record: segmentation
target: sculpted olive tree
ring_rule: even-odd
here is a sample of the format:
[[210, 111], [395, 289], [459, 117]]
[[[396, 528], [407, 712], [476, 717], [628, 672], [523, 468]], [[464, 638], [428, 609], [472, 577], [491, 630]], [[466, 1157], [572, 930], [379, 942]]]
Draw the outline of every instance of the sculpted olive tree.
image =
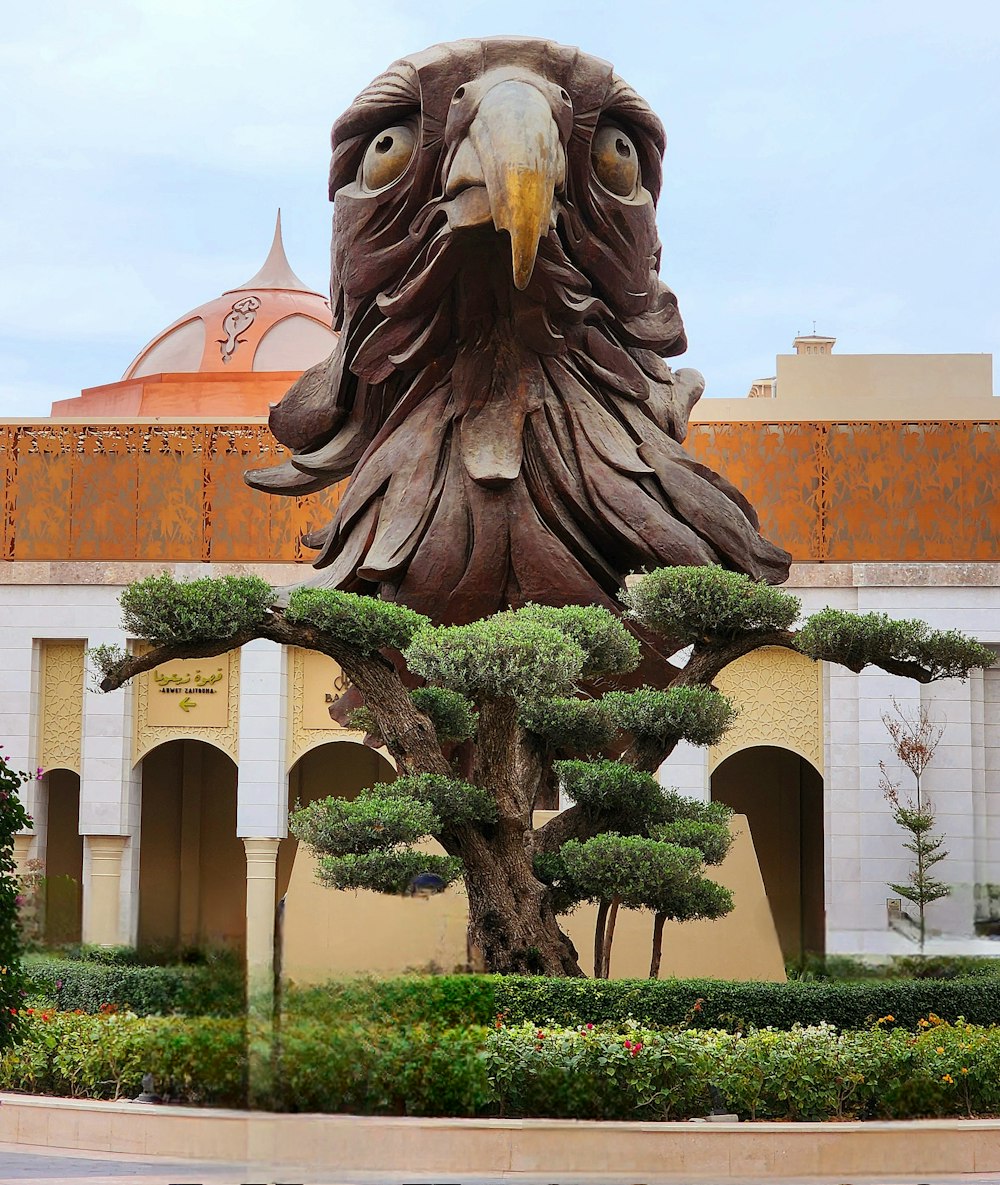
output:
[[[462, 626], [438, 626], [406, 607], [333, 589], [297, 589], [281, 607], [265, 582], [243, 576], [183, 584], [161, 575], [129, 587], [122, 598], [127, 629], [154, 644], [146, 655], [103, 654], [105, 691], [169, 659], [213, 656], [257, 638], [316, 650], [337, 660], [363, 700], [367, 727], [378, 735], [397, 763], [399, 779], [363, 792], [351, 804], [335, 798], [308, 805], [292, 822], [296, 833], [322, 855], [321, 872], [330, 885], [402, 893], [417, 873], [434, 872], [445, 884], [462, 879], [469, 899], [469, 938], [491, 970], [581, 974], [577, 952], [558, 924], [558, 913], [585, 898], [651, 907], [660, 917], [718, 916], [729, 903], [704, 885], [704, 864], [716, 862], [718, 834], [704, 808], [661, 792], [653, 773], [681, 739], [707, 745], [720, 738], [732, 717], [731, 704], [710, 685], [723, 666], [761, 646], [781, 646], [859, 670], [869, 664], [923, 681], [961, 675], [992, 662], [992, 651], [955, 633], [930, 631], [923, 623], [825, 610], [794, 630], [800, 603], [789, 594], [717, 567], [658, 569], [624, 592], [625, 622], [602, 608], [529, 605]], [[686, 654], [669, 687], [600, 691], [600, 681], [626, 673], [640, 661], [639, 644], [625, 623], [632, 621]], [[625, 847], [607, 857], [611, 837], [644, 837], [648, 876], [613, 877], [627, 866]], [[559, 779], [574, 804], [535, 830], [532, 813]], [[424, 836], [436, 837], [446, 854], [435, 859], [412, 849]], [[606, 969], [603, 935], [596, 973]], [[426, 685], [412, 690], [413, 675]]]

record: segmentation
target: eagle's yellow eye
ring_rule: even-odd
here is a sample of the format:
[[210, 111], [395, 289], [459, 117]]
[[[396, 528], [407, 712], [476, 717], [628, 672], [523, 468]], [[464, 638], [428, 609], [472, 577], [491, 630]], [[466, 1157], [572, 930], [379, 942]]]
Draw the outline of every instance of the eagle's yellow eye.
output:
[[386, 188], [401, 176], [413, 155], [416, 144], [416, 135], [413, 127], [405, 124], [388, 128], [375, 137], [367, 148], [361, 168], [361, 182], [364, 189], [373, 192]]
[[640, 181], [639, 158], [633, 141], [619, 128], [609, 123], [599, 127], [593, 138], [591, 156], [594, 173], [604, 188], [618, 197], [631, 198], [636, 194]]

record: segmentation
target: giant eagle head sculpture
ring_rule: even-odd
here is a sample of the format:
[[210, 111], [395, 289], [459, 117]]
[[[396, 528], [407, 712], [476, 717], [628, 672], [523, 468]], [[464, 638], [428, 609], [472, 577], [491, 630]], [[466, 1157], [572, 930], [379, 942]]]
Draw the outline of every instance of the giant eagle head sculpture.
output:
[[350, 477], [333, 522], [305, 540], [318, 550], [316, 583], [401, 601], [438, 621], [458, 623], [524, 602], [614, 604], [628, 572], [666, 565], [718, 564], [776, 584], [788, 577], [789, 554], [760, 537], [755, 512], [736, 488], [683, 450], [689, 410], [704, 388], [697, 371], [672, 371], [663, 360], [684, 352], [686, 340], [674, 293], [659, 279], [660, 249], [655, 220], [665, 136], [657, 116], [606, 62], [547, 41], [505, 37], [440, 45], [398, 61], [368, 86], [334, 125], [330, 191], [334, 204], [331, 296], [338, 341], [332, 356], [303, 375], [270, 414], [271, 431], [292, 453], [286, 464], [246, 475], [251, 486], [274, 493], [301, 496]]

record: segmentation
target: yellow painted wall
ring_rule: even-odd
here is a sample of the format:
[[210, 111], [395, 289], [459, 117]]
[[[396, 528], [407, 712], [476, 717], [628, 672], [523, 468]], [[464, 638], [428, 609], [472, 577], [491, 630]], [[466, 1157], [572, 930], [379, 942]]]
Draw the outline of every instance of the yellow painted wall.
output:
[[746, 817], [782, 949], [786, 958], [797, 958], [804, 950], [823, 950], [823, 783], [818, 773], [794, 752], [770, 746], [760, 746], [739, 752], [721, 764], [712, 775], [712, 796]]
[[723, 669], [715, 681], [717, 688], [732, 699], [739, 711], [736, 723], [708, 753], [712, 797], [746, 816], [785, 958], [796, 958], [804, 951], [823, 951], [825, 940], [824, 888], [823, 785], [824, 750], [822, 664], [782, 647], [766, 647], [740, 658]]
[[[431, 967], [448, 971], [466, 966], [466, 901], [461, 889], [453, 888], [428, 900], [388, 897], [366, 892], [352, 893], [326, 889], [315, 882], [315, 861], [305, 849], [298, 850], [286, 899], [283, 967], [288, 978], [300, 984], [317, 983], [341, 975], [369, 972], [388, 974]], [[728, 979], [784, 980], [784, 964], [745, 818], [736, 817], [733, 823], [736, 839], [726, 862], [715, 871], [715, 878], [733, 890], [737, 906], [730, 916], [717, 922], [667, 923], [664, 934], [661, 976], [710, 976]], [[652, 914], [620, 912], [612, 958], [612, 978], [648, 975]], [[580, 952], [582, 967], [590, 971], [595, 909], [582, 906], [564, 925]], [[535, 825], [541, 825], [552, 813], [539, 811]], [[428, 851], [442, 850], [433, 843]]]

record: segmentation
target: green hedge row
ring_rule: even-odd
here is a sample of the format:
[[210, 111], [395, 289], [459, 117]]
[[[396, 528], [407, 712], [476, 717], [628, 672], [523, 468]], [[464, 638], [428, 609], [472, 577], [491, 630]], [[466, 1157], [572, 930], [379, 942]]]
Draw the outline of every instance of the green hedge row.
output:
[[978, 1024], [1000, 1023], [1000, 977], [978, 975], [959, 979], [844, 982], [747, 983], [711, 980], [608, 980], [483, 976], [418, 976], [336, 982], [309, 990], [290, 990], [286, 996], [286, 1013], [334, 1023], [362, 1017], [375, 1022], [400, 1024], [425, 1023], [450, 1027], [465, 1024], [490, 1025], [500, 1014], [508, 1024], [523, 1021], [569, 1025], [635, 1022], [656, 1027], [685, 1023], [695, 1027], [741, 1029], [753, 1026], [789, 1029], [795, 1024], [830, 1023], [840, 1029], [865, 1029], [882, 1016], [893, 1015], [899, 1025], [912, 1029], [932, 1011], [948, 1021], [963, 1018]]
[[425, 1023], [442, 1027], [459, 1027], [465, 1025], [492, 1025], [499, 1010], [495, 998], [500, 977], [488, 975], [405, 975], [383, 979], [370, 977], [332, 981], [314, 988], [286, 987], [283, 1003], [285, 1014], [329, 1024], [350, 1023], [362, 1019], [369, 1022], [402, 1025]]
[[[345, 980], [310, 989], [287, 989], [285, 1014], [330, 1025], [350, 1024], [357, 1020], [394, 1026], [422, 1024], [443, 1028], [490, 1024], [501, 1014], [508, 1024], [523, 1021], [569, 1025], [634, 1022], [655, 1027], [686, 1023], [692, 1027], [741, 1029], [830, 1023], [840, 1029], [865, 1029], [880, 1017], [892, 1014], [898, 1024], [911, 1029], [932, 1011], [950, 1022], [962, 1017], [975, 1024], [1000, 1023], [1000, 976], [976, 975], [965, 978], [774, 983], [703, 980], [605, 980], [455, 975]], [[243, 986], [239, 968], [231, 963], [173, 967], [143, 967], [29, 956], [24, 960], [30, 994], [63, 1010], [96, 1012], [108, 1004], [141, 1014], [238, 1015], [243, 1008]]]
[[[839, 1033], [828, 1025], [737, 1033], [700, 1029], [660, 1030], [586, 1025], [574, 1028], [528, 1025], [437, 1029], [422, 1025], [399, 1027], [359, 1023], [332, 1027], [309, 1017], [284, 1024], [275, 1053], [275, 1092], [268, 1105], [279, 1110], [435, 1116], [505, 1116], [663, 1120], [706, 1115], [716, 1088], [728, 1107], [745, 1119], [908, 1118], [955, 1115], [993, 1115], [1000, 1112], [1000, 1028], [929, 1021], [914, 1034], [884, 1021], [870, 1029]], [[157, 1090], [170, 1101], [245, 1107], [247, 1096], [246, 1032], [243, 1023], [234, 1019], [141, 1017], [130, 1014], [35, 1013], [24, 1017], [18, 1046], [0, 1055], [0, 1088], [77, 1097], [128, 1098], [138, 1094], [143, 1072], [152, 1071]]]
[[807, 954], [785, 964], [789, 979], [815, 980], [926, 979], [947, 979], [977, 975], [1000, 975], [1000, 956], [924, 955], [895, 956], [875, 961], [855, 956]]
[[969, 1022], [987, 1025], [1000, 1022], [1000, 977], [975, 976], [957, 979], [848, 982], [799, 982], [777, 983], [704, 980], [633, 980], [629, 981], [525, 978], [501, 978], [496, 981], [495, 1006], [508, 1022], [529, 1021], [572, 1025], [633, 1020], [642, 1024], [670, 1026], [686, 1021], [696, 1027], [742, 1029], [750, 1026], [789, 1029], [794, 1025], [832, 1024], [839, 1029], [864, 1029], [886, 1014], [894, 1016], [897, 1024], [911, 1029], [932, 1012], [951, 1022], [963, 1017]]
[[40, 955], [27, 955], [23, 961], [29, 999], [49, 1002], [59, 1010], [95, 1013], [106, 1007], [125, 1008], [142, 1015], [178, 1013], [205, 1016], [236, 1016], [244, 1010], [244, 995], [242, 973], [235, 963], [225, 962], [186, 966], [142, 966], [56, 958]]

